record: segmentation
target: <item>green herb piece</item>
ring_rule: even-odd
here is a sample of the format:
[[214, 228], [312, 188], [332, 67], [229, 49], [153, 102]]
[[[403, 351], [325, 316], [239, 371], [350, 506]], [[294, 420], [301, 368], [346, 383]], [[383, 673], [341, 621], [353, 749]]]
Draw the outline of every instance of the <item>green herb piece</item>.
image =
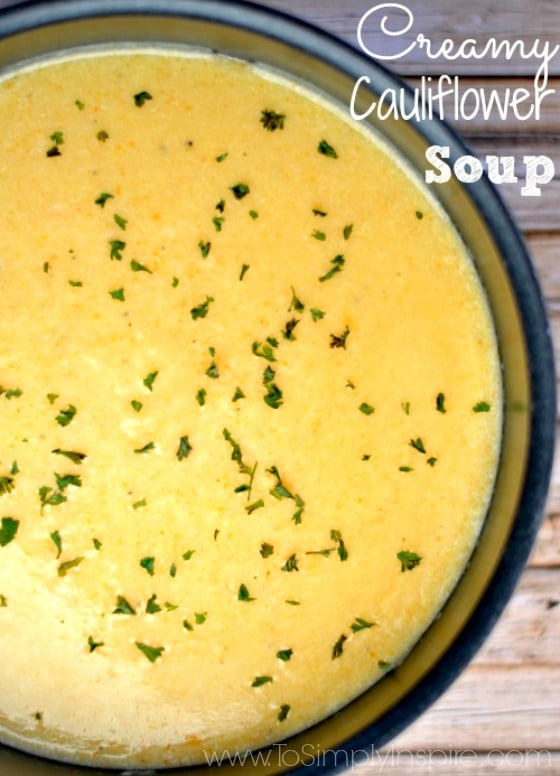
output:
[[150, 576], [153, 576], [155, 572], [155, 556], [146, 556], [140, 560], [139, 565], [147, 571]]
[[156, 647], [145, 644], [145, 643], [136, 641], [135, 645], [146, 657], [152, 664], [165, 652], [165, 647], [161, 646]]
[[132, 509], [137, 510], [146, 506], [147, 506], [147, 502], [145, 498], [142, 499], [137, 501], [132, 504]]
[[276, 653], [276, 657], [280, 660], [284, 662], [286, 662], [290, 661], [292, 656], [293, 656], [293, 649], [292, 648], [280, 650]]
[[266, 559], [272, 555], [274, 551], [274, 547], [270, 543], [264, 542], [261, 545], [260, 551], [259, 551], [261, 556]]
[[353, 228], [354, 228], [353, 224], [347, 224], [343, 229], [343, 236], [344, 240], [348, 240], [353, 232]]
[[350, 331], [347, 325], [344, 331], [341, 335], [330, 334], [330, 348], [339, 348], [346, 349], [347, 338], [348, 338]]
[[343, 633], [335, 643], [332, 649], [332, 659], [339, 658], [343, 653], [343, 648], [344, 644], [348, 637]]
[[415, 214], [418, 220], [420, 220], [422, 219], [424, 215], [422, 211], [416, 209]]
[[322, 231], [318, 230], [314, 230], [311, 234], [311, 236], [315, 239], [319, 241], [326, 241], [326, 233]]
[[283, 328], [282, 332], [282, 336], [287, 340], [292, 341], [296, 339], [293, 333], [294, 330], [299, 323], [299, 319], [293, 318], [285, 324], [284, 330]]
[[266, 404], [272, 408], [275, 409], [279, 408], [283, 403], [283, 393], [281, 389], [274, 383], [268, 383], [266, 386], [267, 391], [263, 398]]
[[300, 606], [301, 604], [301, 602], [293, 599], [286, 599], [285, 603], [292, 606]]
[[303, 510], [305, 505], [303, 501], [300, 496], [296, 494], [295, 499], [296, 505], [298, 508], [292, 516], [292, 520], [296, 525], [302, 523], [302, 518]]
[[140, 412], [143, 406], [143, 403], [137, 400], [131, 400], [131, 405], [136, 412]]
[[205, 258], [209, 255], [211, 247], [211, 242], [209, 241], [204, 242], [203, 240], [200, 240], [198, 244], [199, 249], [201, 254], [203, 258]]
[[194, 628], [190, 622], [186, 619], [184, 620], [183, 621], [183, 627], [188, 631], [192, 631], [195, 629]]
[[216, 162], [220, 163], [224, 161], [228, 156], [229, 155], [228, 152], [224, 152], [222, 153], [216, 157]]
[[293, 494], [285, 487], [283, 483], [277, 467], [274, 465], [269, 468], [266, 471], [272, 475], [276, 479], [276, 483], [272, 489], [270, 490], [270, 494], [277, 499], [280, 500], [284, 498], [290, 499], [294, 498]]
[[229, 189], [234, 193], [235, 198], [239, 200], [245, 197], [251, 191], [248, 185], [244, 183], [238, 183]]
[[49, 262], [44, 262], [43, 265], [43, 272], [46, 274], [48, 274], [50, 267], [50, 266]]
[[281, 570], [286, 572], [299, 571], [297, 562], [297, 558], [295, 554], [291, 554], [281, 568]]
[[107, 131], [105, 130], [99, 130], [96, 136], [99, 141], [103, 143], [107, 141], [109, 139], [109, 135]]
[[256, 220], [259, 216], [259, 215], [258, 211], [257, 211], [253, 209], [249, 210], [249, 216], [254, 220]]
[[361, 460], [364, 461], [369, 461], [371, 458], [371, 454], [363, 454]]
[[265, 504], [264, 500], [260, 499], [259, 500], [254, 502], [251, 504], [246, 506], [245, 509], [250, 516], [254, 511], [255, 511], [265, 506]]
[[244, 393], [239, 387], [236, 387], [235, 391], [232, 398], [232, 402], [235, 402], [243, 398], [245, 398], [245, 394]]
[[2, 518], [0, 530], [0, 547], [3, 547], [10, 543], [16, 536], [19, 526], [20, 521], [11, 517], [5, 516]]
[[264, 128], [269, 131], [274, 131], [278, 129], [283, 130], [286, 116], [283, 114], [270, 109], [263, 109], [261, 112], [260, 122]]
[[56, 416], [55, 420], [61, 427], [65, 427], [69, 425], [72, 421], [77, 413], [77, 410], [75, 406], [70, 403], [66, 409], [60, 410], [58, 415]]
[[195, 551], [194, 549], [190, 549], [186, 551], [185, 551], [182, 555], [183, 560], [187, 561], [191, 559]]
[[169, 575], [173, 578], [176, 576], [177, 572], [177, 565], [174, 563], [172, 563], [169, 570]]
[[63, 133], [60, 131], [56, 131], [50, 136], [50, 140], [55, 144], [46, 152], [47, 157], [51, 157], [60, 156], [61, 154], [59, 147], [61, 145], [64, 143]]
[[244, 263], [242, 266], [239, 276], [239, 281], [242, 281], [245, 275], [249, 269], [250, 265]]
[[95, 204], [103, 208], [108, 200], [114, 198], [114, 195], [110, 193], [106, 192], [102, 192], [95, 200]]
[[99, 641], [95, 641], [93, 637], [90, 635], [87, 642], [88, 644], [89, 652], [91, 653], [95, 651], [97, 649], [102, 647], [106, 643]]
[[418, 438], [410, 440], [409, 445], [414, 449], [423, 454], [425, 454], [426, 450], [423, 442], [421, 438], [418, 437]]
[[15, 488], [14, 482], [14, 478], [11, 476], [0, 476], [0, 495], [5, 495], [11, 492]]
[[197, 393], [196, 395], [196, 399], [198, 403], [200, 406], [204, 406], [206, 399], [207, 392], [205, 388], [200, 388]]
[[391, 663], [387, 661], [383, 660], [378, 660], [378, 666], [381, 670], [385, 670], [391, 667]]
[[59, 491], [55, 491], [52, 487], [46, 486], [41, 486], [38, 490], [41, 505], [41, 509], [48, 505], [53, 506], [58, 506], [67, 501], [67, 497]]
[[288, 704], [282, 704], [280, 707], [277, 718], [279, 722], [281, 722], [285, 720], [288, 716], [291, 709], [290, 705]]
[[73, 280], [69, 280], [68, 282], [71, 287], [83, 287], [83, 285], [82, 281]]
[[176, 455], [179, 461], [182, 461], [184, 458], [188, 457], [193, 448], [192, 447], [189, 442], [188, 436], [182, 436], [179, 442], [179, 446]]
[[49, 158], [57, 157], [61, 156], [61, 152], [58, 147], [59, 146], [55, 145], [53, 146], [47, 150], [46, 155]]
[[143, 385], [151, 392], [153, 391], [153, 387], [156, 380], [159, 374], [159, 369], [149, 373], [143, 380]]
[[306, 551], [305, 555], [319, 555], [323, 557], [328, 558], [331, 554], [331, 553], [335, 551], [336, 548], [328, 548], [324, 549], [310, 551]]
[[174, 276], [172, 280], [172, 287], [175, 288], [179, 285], [179, 278], [175, 276]]
[[241, 584], [238, 591], [238, 600], [244, 602], [251, 602], [257, 599], [250, 596], [248, 589], [245, 584]]
[[222, 213], [226, 210], [225, 209], [226, 204], [225, 199], [221, 198], [218, 202], [215, 207], [215, 208], [218, 212]]
[[114, 300], [124, 302], [125, 300], [125, 295], [124, 288], [121, 287], [121, 288], [110, 291], [109, 294]]
[[288, 311], [289, 312], [293, 311], [298, 312], [304, 312], [305, 306], [298, 297], [293, 287], [291, 287], [292, 296]]
[[111, 260], [122, 260], [122, 252], [125, 248], [127, 244], [123, 241], [118, 239], [114, 239], [109, 241], [110, 247], [110, 256]]
[[262, 675], [255, 677], [251, 685], [253, 687], [259, 687], [267, 683], [271, 683], [273, 680], [272, 676], [268, 675]]
[[79, 109], [77, 110], [83, 111], [85, 107], [85, 105], [81, 100], [77, 99], [76, 99], [74, 105]]
[[92, 541], [94, 548], [99, 551], [100, 550], [102, 546], [102, 542], [96, 538], [95, 537]]
[[325, 317], [326, 313], [323, 311], [319, 309], [315, 308], [311, 308], [310, 311], [313, 321], [316, 322], [320, 320]]
[[401, 406], [405, 414], [408, 415], [410, 414], [410, 402], [403, 402], [402, 401]]
[[268, 341], [264, 344], [257, 341], [254, 341], [252, 345], [252, 353], [257, 356], [265, 359], [273, 363], [276, 360], [272, 345]]
[[221, 232], [225, 218], [221, 216], [217, 216], [213, 217], [212, 222], [217, 232]]
[[445, 403], [445, 398], [444, 394], [440, 392], [440, 393], [437, 394], [436, 401], [436, 407], [437, 411], [441, 413], [445, 413], [446, 412]]
[[144, 447], [134, 449], [134, 453], [141, 454], [142, 454], [146, 453], [155, 449], [155, 443], [152, 441], [143, 446]]
[[201, 318], [205, 318], [208, 313], [209, 305], [214, 302], [214, 298], [210, 296], [206, 296], [206, 300], [197, 306], [193, 307], [190, 311], [192, 319], [195, 320]]
[[413, 471], [413, 467], [408, 466], [404, 465], [399, 467], [399, 471], [406, 473], [411, 472]]
[[484, 401], [479, 402], [473, 406], [473, 412], [477, 413], [488, 412], [491, 410], [491, 406], [488, 402]]
[[128, 223], [127, 219], [124, 218], [118, 214], [114, 213], [114, 220], [118, 227], [122, 229], [123, 231], [126, 230], [127, 223]]
[[342, 537], [340, 531], [333, 529], [330, 532], [330, 536], [331, 540], [337, 542], [337, 552], [339, 556], [340, 561], [343, 562], [348, 559], [348, 552], [346, 546]]
[[136, 615], [136, 611], [132, 605], [128, 601], [124, 596], [118, 594], [116, 601], [116, 607], [112, 613], [115, 614], [132, 615]]
[[83, 555], [70, 560], [59, 564], [57, 572], [59, 577], [64, 577], [71, 569], [76, 568], [84, 559]]
[[153, 99], [152, 95], [148, 92], [143, 90], [134, 95], [134, 102], [137, 107], [141, 107], [148, 101]]
[[147, 267], [139, 262], [135, 259], [132, 259], [130, 263], [131, 270], [134, 272], [144, 272], [152, 274], [152, 270]]
[[338, 254], [330, 262], [332, 266], [330, 270], [323, 275], [319, 277], [319, 282], [324, 282], [332, 278], [336, 274], [341, 271], [344, 266], [345, 262], [345, 258], [342, 254]]
[[327, 216], [327, 212], [320, 209], [314, 208], [312, 210], [313, 215], [323, 218]]
[[359, 407], [360, 412], [361, 412], [366, 415], [370, 415], [374, 413], [374, 407], [373, 407], [369, 404], [365, 402], [363, 402]]
[[10, 389], [2, 389], [0, 386], [0, 395], [3, 395], [7, 400], [11, 400], [13, 398], [20, 398], [23, 392], [20, 388]]
[[10, 475], [15, 476], [20, 472], [18, 464], [16, 460], [15, 459], [12, 463], [11, 469], [10, 470]]
[[427, 459], [426, 463], [431, 466], [434, 467], [437, 462], [437, 458], [433, 457], [431, 457]]
[[351, 626], [351, 630], [354, 632], [357, 632], [374, 627], [377, 624], [360, 617], [355, 617], [354, 621]]
[[214, 379], [218, 379], [219, 377], [219, 370], [217, 365], [215, 361], [213, 360], [208, 368], [205, 373], [209, 378]]
[[57, 553], [56, 558], [57, 560], [59, 558], [62, 552], [62, 540], [60, 534], [58, 530], [50, 533], [50, 537], [54, 544], [57, 549]]
[[148, 599], [146, 605], [145, 610], [147, 614], [153, 614], [161, 612], [161, 607], [157, 601], [157, 597], [155, 593]]
[[334, 159], [338, 158], [337, 152], [335, 150], [332, 145], [331, 145], [324, 139], [319, 142], [317, 149], [320, 154], [321, 154]]
[[0, 608], [6, 608], [8, 605], [8, 600], [5, 595], [1, 594], [0, 595]]
[[422, 557], [417, 554], [418, 553], [407, 551], [400, 551], [397, 555], [398, 560], [401, 562], [401, 573], [413, 569], [421, 563]]
[[203, 612], [199, 613], [195, 612], [194, 617], [195, 615], [195, 620], [196, 624], [200, 625], [205, 623], [207, 618], [207, 612]]
[[48, 399], [50, 405], [53, 405], [56, 400], [59, 396], [59, 394], [52, 393], [48, 393], [47, 395], [47, 399]]

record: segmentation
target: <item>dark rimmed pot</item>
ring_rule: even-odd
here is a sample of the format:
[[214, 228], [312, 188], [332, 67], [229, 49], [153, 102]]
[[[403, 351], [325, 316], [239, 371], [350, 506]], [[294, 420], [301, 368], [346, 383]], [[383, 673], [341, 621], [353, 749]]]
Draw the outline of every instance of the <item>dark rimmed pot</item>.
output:
[[[526, 563], [538, 529], [548, 489], [554, 449], [556, 405], [554, 360], [548, 323], [540, 291], [525, 246], [511, 218], [491, 184], [485, 177], [473, 184], [461, 184], [455, 179], [433, 189], [470, 251], [486, 290], [495, 325], [502, 361], [505, 399], [502, 454], [494, 493], [481, 537], [468, 567], [441, 614], [401, 666], [337, 714], [305, 732], [261, 752], [260, 759], [248, 759], [245, 766], [257, 774], [338, 772], [375, 755], [376, 751], [418, 717], [443, 692], [467, 665], [500, 616]], [[361, 87], [357, 109], [364, 110], [383, 90], [406, 88], [382, 66], [335, 38], [307, 24], [258, 5], [222, 0], [50, 0], [17, 4], [0, 10], [0, 71], [33, 58], [90, 45], [150, 42], [201, 47], [264, 63], [321, 90], [347, 109], [356, 80], [365, 75], [370, 79], [369, 88]], [[453, 132], [440, 121], [421, 122], [372, 119], [373, 125], [423, 175], [426, 148], [431, 145], [448, 146], [450, 165], [467, 151]], [[0, 773], [4, 776], [83, 776], [108, 772], [50, 762], [0, 746]], [[207, 766], [172, 770], [177, 775], [207, 772]], [[219, 768], [230, 771], [243, 766], [226, 763]]]

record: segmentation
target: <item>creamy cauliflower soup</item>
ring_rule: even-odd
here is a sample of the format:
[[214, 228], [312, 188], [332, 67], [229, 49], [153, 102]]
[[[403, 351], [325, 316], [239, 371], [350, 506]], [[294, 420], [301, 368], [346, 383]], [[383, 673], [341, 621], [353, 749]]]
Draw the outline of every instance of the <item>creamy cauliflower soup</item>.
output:
[[121, 54], [106, 52], [38, 65], [5, 77], [0, 85], [2, 206], [0, 217], [0, 741], [60, 760], [122, 768], [204, 763], [214, 753], [252, 749], [281, 740], [332, 714], [400, 663], [441, 609], [467, 563], [480, 531], [493, 484], [500, 442], [501, 392], [497, 348], [485, 298], [470, 259], [443, 212], [391, 150], [321, 98], [253, 66], [223, 58], [138, 48]]

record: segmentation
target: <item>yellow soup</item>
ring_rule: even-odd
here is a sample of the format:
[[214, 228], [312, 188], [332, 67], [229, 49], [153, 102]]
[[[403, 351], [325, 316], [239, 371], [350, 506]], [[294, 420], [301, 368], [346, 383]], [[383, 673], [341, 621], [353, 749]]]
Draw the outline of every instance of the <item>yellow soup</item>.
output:
[[0, 213], [0, 741], [63, 760], [120, 768], [205, 763], [217, 753], [260, 747], [301, 730], [339, 709], [399, 663], [437, 615], [464, 568], [479, 534], [492, 488], [500, 442], [501, 396], [498, 355], [487, 303], [468, 255], [439, 207], [391, 150], [321, 98], [249, 65], [216, 57], [137, 49], [47, 63], [6, 78], [0, 85], [2, 207]]

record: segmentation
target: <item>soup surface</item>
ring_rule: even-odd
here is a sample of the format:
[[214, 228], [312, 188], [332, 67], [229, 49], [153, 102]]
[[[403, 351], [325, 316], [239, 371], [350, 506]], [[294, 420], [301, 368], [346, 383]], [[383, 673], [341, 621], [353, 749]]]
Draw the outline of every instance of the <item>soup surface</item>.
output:
[[318, 97], [254, 67], [226, 59], [137, 50], [48, 63], [5, 78], [0, 85], [2, 207], [0, 215], [0, 740], [56, 758], [120, 768], [205, 763], [215, 755], [274, 743], [331, 714], [398, 664], [438, 613], [461, 573], [476, 542], [492, 487], [500, 441], [501, 399], [497, 349], [485, 299], [469, 258], [445, 216], [392, 152]]

